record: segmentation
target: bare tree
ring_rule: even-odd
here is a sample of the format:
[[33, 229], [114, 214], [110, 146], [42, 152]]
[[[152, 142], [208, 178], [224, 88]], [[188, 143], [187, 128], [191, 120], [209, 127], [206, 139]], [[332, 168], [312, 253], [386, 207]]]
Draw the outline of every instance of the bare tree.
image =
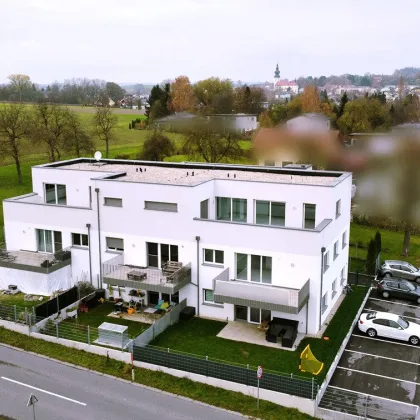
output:
[[63, 147], [64, 139], [68, 129], [69, 115], [68, 109], [54, 104], [38, 103], [35, 108], [33, 129], [31, 131], [30, 135], [33, 141], [40, 144], [44, 143], [47, 148], [48, 157], [51, 163], [61, 159], [61, 151]]
[[67, 125], [66, 130], [64, 136], [64, 141], [63, 146], [66, 151], [70, 152], [78, 157], [80, 157], [82, 153], [87, 153], [92, 154], [94, 150], [95, 146], [93, 141], [91, 137], [86, 129], [81, 122], [77, 114], [69, 110], [67, 117]]
[[21, 104], [11, 104], [7, 106], [3, 106], [0, 110], [0, 155], [8, 155], [12, 157], [15, 163], [18, 177], [18, 183], [22, 185], [21, 158], [23, 147], [22, 143], [26, 135], [29, 133], [31, 124], [31, 116], [27, 108]]
[[8, 80], [9, 79], [13, 89], [17, 92], [19, 93], [19, 101], [22, 102], [22, 93], [24, 90], [28, 90], [31, 86], [31, 81], [29, 76], [28, 75], [20, 74], [12, 74], [8, 76]]
[[227, 132], [223, 134], [219, 131], [207, 129], [195, 129], [186, 134], [185, 140], [183, 148], [191, 159], [198, 158], [204, 159], [207, 162], [216, 163], [230, 159], [234, 160], [243, 156], [243, 152], [240, 146], [238, 138], [234, 134]]
[[109, 107], [96, 107], [96, 113], [93, 118], [94, 133], [97, 137], [105, 142], [106, 148], [106, 159], [109, 155], [109, 144], [115, 137], [114, 131], [116, 127], [118, 122], [118, 118]]

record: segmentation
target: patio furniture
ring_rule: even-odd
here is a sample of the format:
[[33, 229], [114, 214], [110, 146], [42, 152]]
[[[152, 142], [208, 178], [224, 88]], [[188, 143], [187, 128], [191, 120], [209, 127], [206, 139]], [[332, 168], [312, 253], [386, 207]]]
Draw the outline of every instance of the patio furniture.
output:
[[144, 313], [148, 313], [153, 314], [158, 311], [156, 310], [158, 309], [152, 308], [146, 308], [144, 311]]
[[13, 262], [16, 258], [16, 256], [11, 255], [9, 252], [3, 249], [0, 249], [0, 260], [7, 262]]
[[134, 280], [141, 281], [146, 279], [147, 277], [147, 273], [142, 273], [141, 271], [135, 270], [133, 270], [127, 273], [127, 278], [130, 280]]
[[274, 317], [269, 323], [269, 328], [266, 333], [266, 341], [276, 343], [280, 341], [281, 346], [285, 347], [292, 348], [297, 335], [298, 321], [291, 320], [278, 318]]
[[165, 302], [164, 300], [159, 300], [157, 305], [154, 308], [158, 310], [166, 310], [169, 306], [169, 302]]
[[194, 317], [195, 315], [195, 307], [190, 306], [186, 306], [180, 313], [180, 320], [188, 320]]

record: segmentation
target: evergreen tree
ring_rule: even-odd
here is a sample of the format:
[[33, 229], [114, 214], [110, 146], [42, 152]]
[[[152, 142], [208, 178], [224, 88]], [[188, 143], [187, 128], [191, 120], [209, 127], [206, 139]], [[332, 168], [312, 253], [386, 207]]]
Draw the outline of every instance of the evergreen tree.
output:
[[377, 246], [375, 239], [371, 239], [371, 240], [368, 247], [367, 256], [365, 266], [365, 273], [369, 275], [375, 275], [376, 269]]
[[344, 92], [340, 99], [340, 102], [338, 108], [338, 118], [342, 116], [343, 115], [346, 104], [349, 102], [349, 98], [348, 97], [347, 92]]

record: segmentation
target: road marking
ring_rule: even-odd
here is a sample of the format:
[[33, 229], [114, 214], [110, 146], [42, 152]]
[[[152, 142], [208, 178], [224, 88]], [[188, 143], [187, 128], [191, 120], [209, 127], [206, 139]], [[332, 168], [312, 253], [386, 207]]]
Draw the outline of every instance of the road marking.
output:
[[[416, 318], [403, 315], [399, 315], [397, 316], [401, 316], [401, 317], [415, 320], [420, 321], [420, 318]], [[366, 308], [362, 309], [365, 311], [374, 312], [382, 312], [380, 311]]]
[[393, 402], [414, 407], [417, 407], [417, 405], [409, 403], [403, 402], [397, 400], [393, 400], [388, 398], [382, 397], [377, 396], [363, 393], [352, 390], [347, 389], [335, 386], [330, 385], [329, 384], [327, 388], [332, 388], [357, 394], [375, 398]]
[[409, 361], [401, 360], [393, 358], [383, 356], [367, 353], [354, 350], [350, 350], [346, 349], [344, 350], [345, 352], [358, 353], [364, 355], [375, 357], [388, 360], [404, 363], [411, 364], [418, 366], [420, 366], [420, 363], [413, 362]]
[[382, 339], [376, 338], [368, 337], [364, 335], [358, 334], [352, 334], [352, 336], [359, 337], [371, 340], [382, 342], [399, 345], [405, 346], [409, 347], [413, 349], [420, 349], [419, 347], [409, 344], [402, 343], [400, 342], [390, 341]]
[[337, 369], [342, 369], [348, 371], [370, 375], [386, 379], [394, 380], [395, 381], [408, 383], [416, 385], [420, 385], [420, 383], [415, 382], [402, 379], [381, 375], [373, 373], [362, 371], [354, 369], [347, 368], [339, 366], [337, 366]]
[[20, 385], [25, 387], [39, 391], [65, 400], [84, 406], [86, 406], [86, 404], [79, 401], [62, 396], [33, 386], [19, 382], [15, 380], [5, 377], [2, 376], [1, 379]]
[[369, 296], [368, 300], [372, 300], [385, 302], [387, 303], [394, 304], [411, 307], [415, 308], [420, 309], [420, 307], [417, 305], [412, 305], [398, 302], [392, 301], [386, 299], [370, 298]]

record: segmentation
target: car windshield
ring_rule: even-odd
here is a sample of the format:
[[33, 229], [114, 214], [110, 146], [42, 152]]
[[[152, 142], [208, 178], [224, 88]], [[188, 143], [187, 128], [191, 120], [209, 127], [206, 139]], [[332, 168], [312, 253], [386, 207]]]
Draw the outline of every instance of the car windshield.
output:
[[403, 329], [407, 329], [409, 325], [409, 322], [404, 319], [405, 318], [399, 317], [398, 319], [398, 323]]
[[411, 264], [408, 264], [407, 262], [406, 266], [411, 269], [411, 270], [416, 271], [419, 269]]
[[375, 318], [376, 318], [376, 312], [372, 312], [372, 313], [367, 314], [366, 319], [369, 320]]

